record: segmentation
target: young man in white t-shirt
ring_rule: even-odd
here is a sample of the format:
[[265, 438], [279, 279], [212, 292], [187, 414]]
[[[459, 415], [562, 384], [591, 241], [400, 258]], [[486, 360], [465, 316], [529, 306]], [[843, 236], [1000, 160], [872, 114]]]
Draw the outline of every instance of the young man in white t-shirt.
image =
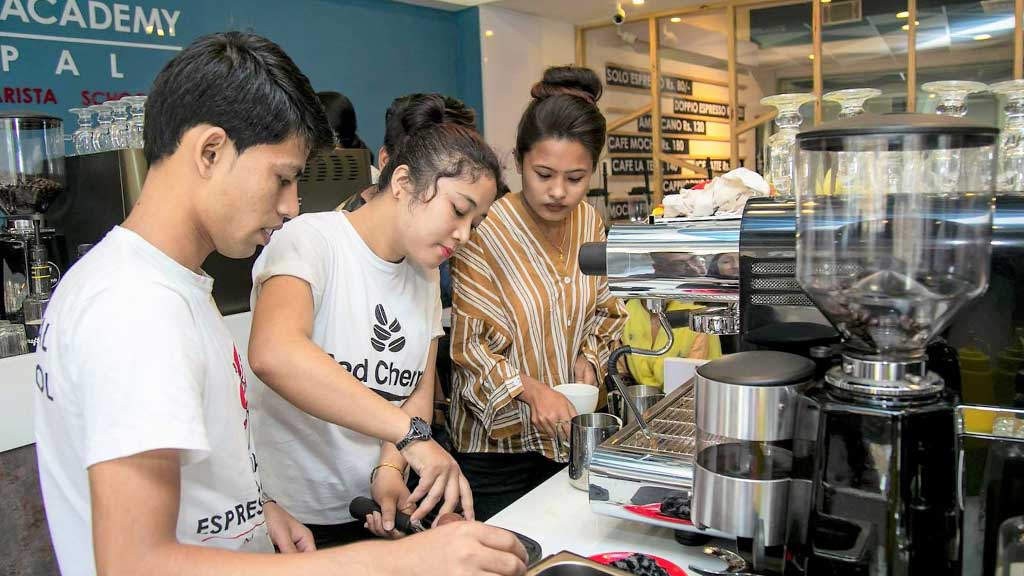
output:
[[[145, 152], [150, 168], [141, 196], [129, 217], [69, 271], [50, 304], [41, 332], [36, 379], [37, 450], [43, 495], [55, 550], [62, 575], [267, 574], [392, 574], [523, 573], [525, 553], [513, 534], [477, 523], [459, 522], [396, 542], [371, 542], [309, 554], [279, 556], [236, 552], [313, 552], [311, 534], [261, 490], [258, 464], [252, 449], [245, 368], [211, 296], [212, 280], [199, 267], [213, 250], [231, 257], [247, 257], [299, 209], [295, 183], [311, 150], [332, 144], [329, 128], [308, 80], [278, 46], [253, 34], [227, 33], [202, 37], [176, 56], [157, 77], [148, 99]], [[405, 423], [375, 418], [382, 436], [402, 440]], [[431, 461], [430, 442], [411, 442], [417, 461]], [[444, 487], [449, 479], [435, 469], [431, 480]]]

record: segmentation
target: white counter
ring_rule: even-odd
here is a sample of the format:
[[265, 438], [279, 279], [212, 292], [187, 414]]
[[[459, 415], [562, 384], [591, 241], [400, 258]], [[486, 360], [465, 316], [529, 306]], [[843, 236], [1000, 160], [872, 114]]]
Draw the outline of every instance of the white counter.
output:
[[[38, 393], [34, 379], [34, 373], [36, 364], [34, 353], [14, 357], [0, 359], [0, 453], [34, 443], [34, 395]], [[224, 317], [229, 329], [248, 370], [247, 351], [252, 314], [247, 312]], [[250, 370], [247, 376], [249, 382], [256, 380]]]
[[[638, 552], [655, 555], [674, 563], [684, 570], [691, 564], [711, 570], [723, 570], [725, 563], [702, 554], [701, 547], [689, 547], [676, 542], [671, 529], [595, 514], [591, 511], [587, 493], [573, 488], [569, 483], [567, 470], [563, 470], [501, 512], [486, 523], [518, 532], [539, 542], [544, 557], [566, 550], [583, 556], [611, 552]], [[713, 541], [720, 545], [728, 545], [723, 541]]]

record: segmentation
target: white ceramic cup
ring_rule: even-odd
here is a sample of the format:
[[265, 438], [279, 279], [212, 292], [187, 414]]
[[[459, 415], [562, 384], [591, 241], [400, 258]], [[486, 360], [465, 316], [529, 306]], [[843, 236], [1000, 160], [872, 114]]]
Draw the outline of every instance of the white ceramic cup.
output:
[[556, 386], [552, 389], [567, 397], [575, 408], [578, 414], [584, 414], [593, 413], [596, 409], [599, 397], [599, 391], [597, 387], [589, 384], [575, 383], [570, 383]]

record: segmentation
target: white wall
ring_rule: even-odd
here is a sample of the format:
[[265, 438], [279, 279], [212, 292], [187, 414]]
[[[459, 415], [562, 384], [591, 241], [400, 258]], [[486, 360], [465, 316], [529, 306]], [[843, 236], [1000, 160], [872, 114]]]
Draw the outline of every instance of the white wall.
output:
[[[480, 23], [484, 112], [484, 133], [487, 140], [495, 149], [504, 163], [506, 180], [513, 191], [521, 190], [521, 179], [516, 171], [513, 152], [519, 119], [530, 99], [529, 93], [532, 85], [541, 79], [547, 67], [573, 63], [575, 56], [575, 33], [573, 24], [490, 6], [480, 6]], [[494, 34], [488, 36], [488, 29]]]

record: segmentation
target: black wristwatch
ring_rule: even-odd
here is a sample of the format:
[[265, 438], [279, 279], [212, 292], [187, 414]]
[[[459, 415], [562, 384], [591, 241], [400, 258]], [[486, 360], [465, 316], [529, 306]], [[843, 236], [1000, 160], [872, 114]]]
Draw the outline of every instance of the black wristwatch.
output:
[[411, 417], [410, 429], [404, 437], [396, 444], [396, 448], [400, 451], [414, 441], [428, 440], [432, 438], [432, 433], [430, 425], [426, 421], [419, 417]]

